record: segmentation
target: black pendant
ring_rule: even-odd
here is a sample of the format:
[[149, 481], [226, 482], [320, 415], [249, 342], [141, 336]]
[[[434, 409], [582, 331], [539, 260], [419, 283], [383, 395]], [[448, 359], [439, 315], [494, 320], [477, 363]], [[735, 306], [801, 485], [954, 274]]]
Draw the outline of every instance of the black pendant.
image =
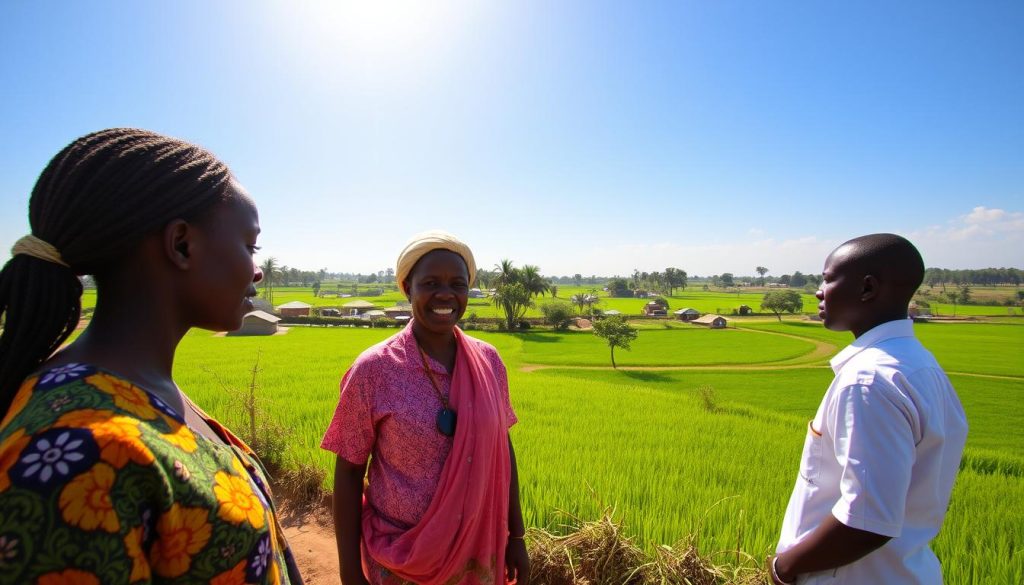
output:
[[445, 436], [452, 437], [455, 433], [457, 419], [456, 412], [447, 408], [443, 408], [438, 413], [436, 420], [438, 431]]

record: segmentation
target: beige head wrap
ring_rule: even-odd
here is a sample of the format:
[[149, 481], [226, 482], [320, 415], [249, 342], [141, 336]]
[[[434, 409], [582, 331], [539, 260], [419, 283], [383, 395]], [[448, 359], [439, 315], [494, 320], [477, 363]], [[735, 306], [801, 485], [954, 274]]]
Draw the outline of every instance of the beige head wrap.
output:
[[407, 293], [404, 282], [409, 276], [417, 261], [429, 252], [436, 250], [448, 250], [461, 256], [467, 265], [470, 286], [472, 285], [476, 275], [477, 269], [472, 252], [469, 247], [455, 236], [447, 232], [439, 230], [433, 230], [419, 233], [411, 239], [400, 253], [397, 261], [396, 280], [403, 293]]
[[11, 249], [12, 256], [23, 254], [66, 267], [70, 267], [62, 258], [59, 252], [55, 247], [43, 240], [33, 235], [26, 235], [17, 241]]

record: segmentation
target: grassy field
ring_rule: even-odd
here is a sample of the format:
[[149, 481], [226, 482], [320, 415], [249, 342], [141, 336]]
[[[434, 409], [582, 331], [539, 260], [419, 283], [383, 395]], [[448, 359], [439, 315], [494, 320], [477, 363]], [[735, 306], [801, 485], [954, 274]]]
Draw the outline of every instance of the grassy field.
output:
[[[671, 311], [686, 308], [693, 308], [703, 313], [718, 313], [728, 316], [742, 305], [747, 305], [755, 311], [760, 311], [760, 304], [766, 289], [754, 289], [744, 292], [704, 291], [698, 288], [690, 288], [668, 298]], [[354, 300], [366, 300], [384, 308], [405, 300], [400, 293], [393, 291], [377, 296], [356, 296], [344, 298], [335, 296], [314, 297], [310, 287], [279, 287], [274, 290], [274, 306], [294, 301], [301, 301], [317, 307], [338, 307]], [[978, 296], [978, 300], [992, 303], [985, 305], [958, 305], [955, 309], [956, 316], [1024, 316], [1024, 307], [1007, 307], [999, 304], [999, 300], [1012, 294], [1012, 290], [1007, 287], [994, 287], [995, 293], [982, 288], [983, 293]], [[639, 315], [648, 299], [610, 298], [598, 289], [601, 301], [595, 307], [604, 310], [614, 309], [628, 315]], [[475, 313], [480, 317], [501, 317], [497, 308], [487, 299], [470, 299], [466, 314]], [[558, 286], [558, 299], [567, 301], [574, 294], [592, 292], [594, 287]], [[803, 314], [813, 314], [817, 312], [817, 301], [812, 294], [802, 293]], [[935, 315], [954, 316], [954, 307], [950, 304], [934, 302], [930, 305]], [[542, 317], [540, 306], [553, 298], [549, 295], [537, 299], [534, 307], [528, 310], [527, 317]], [[95, 303], [95, 290], [86, 290], [83, 296], [83, 307], [93, 307]], [[350, 292], [350, 287], [343, 287], [343, 292]], [[329, 285], [325, 290], [333, 289]]]
[[[523, 504], [528, 524], [557, 530], [565, 520], [559, 510], [594, 519], [609, 505], [645, 547], [672, 542], [696, 533], [702, 550], [716, 553], [718, 562], [736, 562], [736, 548], [759, 560], [775, 543], [787, 499], [796, 476], [805, 427], [832, 375], [822, 350], [842, 347], [851, 339], [806, 321], [743, 321], [738, 330], [715, 331], [693, 328], [642, 331], [631, 352], [616, 351], [620, 364], [664, 366], [676, 369], [612, 371], [608, 366], [607, 348], [591, 335], [579, 333], [474, 334], [497, 346], [509, 368], [513, 402], [521, 421], [512, 431], [520, 461]], [[1024, 583], [1024, 441], [1024, 412], [1017, 406], [1024, 392], [1024, 324], [919, 324], [918, 334], [949, 370], [972, 424], [967, 449], [946, 524], [935, 545], [950, 584]], [[332, 457], [318, 449], [319, 440], [335, 408], [341, 374], [362, 349], [393, 334], [394, 330], [294, 328], [285, 335], [270, 337], [214, 337], [205, 332], [190, 332], [180, 348], [176, 368], [177, 381], [205, 407], [235, 426], [242, 420], [227, 387], [244, 388], [258, 352], [262, 369], [259, 379], [266, 406], [291, 432], [292, 458], [332, 469]], [[717, 405], [713, 411], [705, 408], [701, 388]], [[530, 371], [530, 364], [545, 364], [547, 368]]]

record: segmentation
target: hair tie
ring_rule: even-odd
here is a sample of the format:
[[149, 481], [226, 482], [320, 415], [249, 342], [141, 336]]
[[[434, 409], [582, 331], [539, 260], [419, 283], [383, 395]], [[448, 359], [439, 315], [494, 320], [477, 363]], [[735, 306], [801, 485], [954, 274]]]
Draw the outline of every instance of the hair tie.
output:
[[22, 254], [66, 267], [71, 268], [62, 258], [58, 250], [53, 246], [47, 242], [31, 234], [23, 237], [16, 242], [11, 250], [12, 256]]

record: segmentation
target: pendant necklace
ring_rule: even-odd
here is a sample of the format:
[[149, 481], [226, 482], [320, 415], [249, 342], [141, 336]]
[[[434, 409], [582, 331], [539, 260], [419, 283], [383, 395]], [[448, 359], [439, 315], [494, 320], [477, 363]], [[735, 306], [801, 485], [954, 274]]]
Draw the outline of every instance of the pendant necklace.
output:
[[443, 407], [438, 413], [436, 419], [437, 430], [442, 434], [448, 437], [454, 436], [457, 419], [456, 412], [450, 408], [448, 400], [442, 393], [428, 364], [425, 353], [418, 343], [417, 347], [421, 356], [423, 366], [434, 389]]

